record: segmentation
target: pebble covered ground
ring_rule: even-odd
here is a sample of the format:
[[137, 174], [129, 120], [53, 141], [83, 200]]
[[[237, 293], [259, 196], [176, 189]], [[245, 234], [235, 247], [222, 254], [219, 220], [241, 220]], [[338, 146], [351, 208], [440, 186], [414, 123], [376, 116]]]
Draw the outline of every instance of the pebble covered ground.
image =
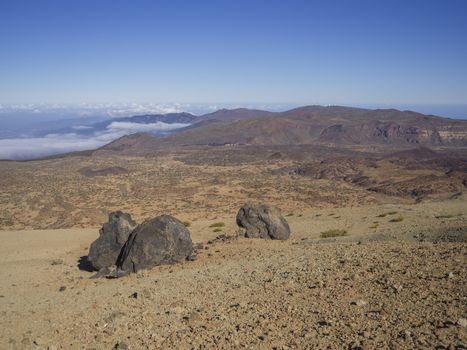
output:
[[3, 290], [0, 299], [1, 327], [0, 349], [204, 349], [227, 348], [273, 349], [462, 349], [467, 347], [467, 282], [465, 273], [467, 250], [467, 243], [442, 243], [398, 241], [374, 242], [317, 242], [313, 240], [292, 239], [282, 242], [235, 238], [203, 244], [196, 259], [179, 265], [159, 267], [119, 279], [89, 279], [92, 273], [78, 270], [73, 263], [77, 251], [72, 252], [62, 260], [46, 262], [48, 266], [37, 264], [38, 274], [47, 270], [48, 276], [39, 281], [37, 277]]

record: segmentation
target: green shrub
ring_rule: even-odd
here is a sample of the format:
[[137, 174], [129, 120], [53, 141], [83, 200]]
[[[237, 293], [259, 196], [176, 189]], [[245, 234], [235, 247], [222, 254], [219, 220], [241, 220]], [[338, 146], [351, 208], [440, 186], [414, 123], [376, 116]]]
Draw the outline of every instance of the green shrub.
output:
[[405, 219], [401, 216], [397, 216], [399, 217], [396, 217], [390, 220], [389, 222], [401, 222]]
[[189, 227], [191, 226], [191, 222], [189, 221], [183, 221], [182, 224], [183, 222], [184, 226]]
[[323, 238], [329, 238], [334, 237], [345, 236], [347, 235], [347, 231], [342, 229], [331, 229], [323, 232], [321, 232], [320, 237]]
[[225, 223], [223, 222], [216, 222], [212, 224], [208, 227], [212, 228], [216, 228], [223, 227], [225, 226]]
[[460, 213], [458, 214], [447, 214], [439, 215], [435, 216], [435, 218], [442, 219], [449, 218], [460, 217], [464, 214]]
[[394, 215], [398, 213], [397, 211], [390, 211], [392, 212], [383, 213], [378, 215], [377, 217], [385, 217], [389, 215]]
[[220, 228], [216, 228], [212, 231], [215, 232], [220, 232], [223, 230]]

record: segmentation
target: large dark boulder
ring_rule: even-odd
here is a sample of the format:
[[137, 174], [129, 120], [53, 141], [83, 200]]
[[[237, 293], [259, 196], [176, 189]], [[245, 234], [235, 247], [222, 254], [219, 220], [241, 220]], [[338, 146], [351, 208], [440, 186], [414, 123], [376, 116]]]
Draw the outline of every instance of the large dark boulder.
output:
[[245, 237], [252, 238], [274, 239], [281, 240], [289, 239], [290, 234], [290, 229], [286, 220], [282, 215], [280, 209], [270, 205], [264, 204], [257, 204], [249, 203], [241, 207], [236, 218], [237, 225], [245, 229]]
[[138, 226], [130, 235], [117, 260], [117, 267], [122, 270], [126, 271], [135, 272], [142, 269], [148, 269], [158, 265], [171, 264], [187, 259], [192, 254], [193, 246], [189, 231], [182, 222], [171, 216], [167, 215], [163, 215], [147, 221]]
[[88, 259], [96, 270], [115, 265], [120, 252], [130, 234], [136, 226], [136, 222], [132, 220], [130, 214], [119, 211], [109, 213], [108, 222], [103, 225], [99, 232], [99, 237], [91, 244], [88, 256]]

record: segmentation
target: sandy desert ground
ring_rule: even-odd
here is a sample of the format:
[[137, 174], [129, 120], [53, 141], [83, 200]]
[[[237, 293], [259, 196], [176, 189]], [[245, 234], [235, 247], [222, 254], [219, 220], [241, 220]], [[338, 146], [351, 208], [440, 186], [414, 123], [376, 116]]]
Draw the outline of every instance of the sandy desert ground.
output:
[[[163, 266], [118, 279], [94, 279], [82, 258], [87, 254], [89, 245], [98, 236], [98, 228], [76, 229], [2, 231], [0, 251], [0, 349], [181, 349], [237, 348], [260, 349], [426, 349], [461, 349], [467, 347], [467, 295], [466, 258], [467, 196], [461, 195], [454, 199], [413, 204], [386, 204], [336, 208], [310, 209], [286, 214], [292, 230], [291, 238], [285, 242], [238, 238], [234, 210], [225, 215], [195, 220], [190, 227], [193, 241], [200, 244], [196, 260], [172, 266]], [[347, 237], [320, 239], [320, 232], [336, 228], [348, 230]], [[214, 232], [209, 226], [215, 222], [226, 222], [222, 232]]]

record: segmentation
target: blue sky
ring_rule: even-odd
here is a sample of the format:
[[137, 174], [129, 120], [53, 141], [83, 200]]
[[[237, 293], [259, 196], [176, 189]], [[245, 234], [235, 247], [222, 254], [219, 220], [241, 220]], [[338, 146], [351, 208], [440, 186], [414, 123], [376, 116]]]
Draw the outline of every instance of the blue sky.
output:
[[53, 102], [61, 103], [142, 101], [147, 102], [177, 101], [190, 103], [225, 102], [353, 104], [467, 104], [467, 0], [404, 0], [280, 1], [270, 0], [194, 1], [94, 0], [60, 1], [40, 0], [0, 0], [0, 103]]

